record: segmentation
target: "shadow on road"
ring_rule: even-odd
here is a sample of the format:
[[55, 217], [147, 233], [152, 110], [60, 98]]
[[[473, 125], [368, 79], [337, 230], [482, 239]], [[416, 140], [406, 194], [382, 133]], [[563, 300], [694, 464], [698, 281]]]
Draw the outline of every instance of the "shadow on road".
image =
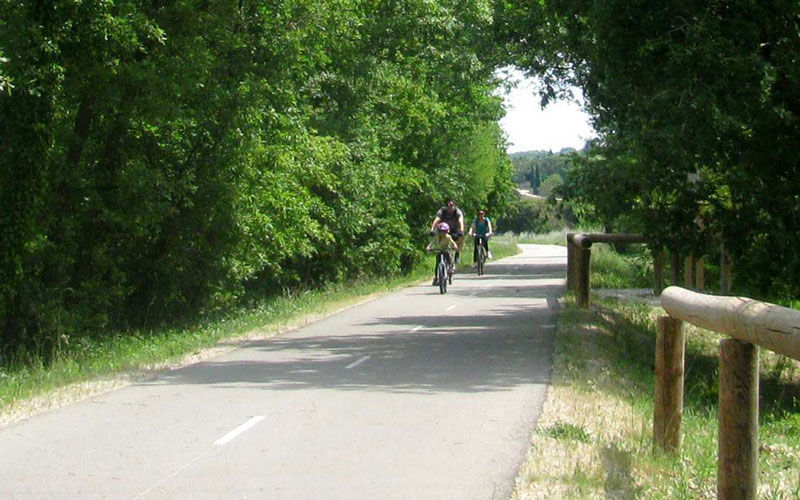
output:
[[[324, 334], [291, 336], [250, 343], [246, 353], [238, 351], [218, 359], [163, 373], [158, 379], [142, 383], [149, 385], [183, 385], [200, 384], [218, 388], [256, 388], [268, 390], [323, 389], [422, 393], [504, 391], [522, 385], [548, 382], [553, 333], [559, 296], [563, 295], [565, 263], [544, 258], [527, 260], [523, 263], [505, 262], [492, 263], [483, 277], [470, 274], [458, 275], [448, 293], [461, 301], [462, 307], [479, 306], [475, 315], [452, 314], [420, 315], [380, 316]], [[409, 295], [431, 295], [432, 301], [440, 297], [433, 287], [418, 286]], [[501, 300], [468, 302], [470, 298]]]
[[[200, 363], [166, 373], [144, 385], [177, 384], [201, 384], [219, 388], [256, 387], [271, 390], [290, 390], [308, 388], [346, 390], [370, 390], [396, 392], [467, 392], [507, 390], [521, 384], [545, 383], [549, 376], [549, 358], [552, 348], [554, 313], [547, 313], [548, 306], [511, 307], [479, 316], [410, 316], [378, 318], [369, 323], [378, 327], [374, 335], [339, 335], [273, 339], [253, 343], [248, 347], [257, 349], [259, 360], [223, 359]], [[366, 356], [370, 357], [351, 369], [346, 367]], [[399, 333], [398, 325], [407, 327]]]

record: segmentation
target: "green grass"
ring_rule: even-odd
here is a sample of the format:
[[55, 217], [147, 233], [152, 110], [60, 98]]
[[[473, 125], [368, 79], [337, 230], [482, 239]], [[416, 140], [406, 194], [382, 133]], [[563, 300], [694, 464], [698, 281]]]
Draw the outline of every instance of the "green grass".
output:
[[[613, 289], [624, 288], [651, 288], [653, 284], [653, 260], [645, 245], [628, 245], [624, 253], [619, 253], [607, 244], [594, 244], [591, 248], [592, 255], [591, 260], [591, 288]], [[575, 232], [596, 232], [591, 227], [581, 229], [563, 229], [542, 234], [532, 233], [521, 233], [517, 238], [519, 243], [545, 244], [566, 246], [566, 235], [568, 231]]]
[[[301, 324], [374, 294], [384, 293], [427, 279], [432, 270], [435, 256], [429, 255], [409, 276], [364, 280], [329, 286], [323, 289], [302, 291], [268, 299], [255, 306], [239, 309], [215, 318], [198, 318], [192, 326], [154, 331], [137, 331], [123, 332], [98, 340], [83, 338], [64, 343], [47, 364], [38, 356], [23, 356], [0, 366], [0, 414], [21, 401], [73, 383], [116, 377], [123, 374], [160, 367], [212, 347], [222, 342], [257, 333], [261, 336], [276, 335], [292, 325]], [[492, 239], [491, 248], [496, 259], [515, 254], [517, 250], [515, 239], [501, 236]], [[463, 272], [469, 268], [472, 258], [472, 243], [467, 239], [461, 268]]]
[[568, 231], [577, 231], [575, 230], [560, 229], [562, 230], [551, 231], [547, 233], [520, 233], [517, 237], [519, 243], [532, 244], [559, 245], [562, 246], [566, 246], [566, 235]]
[[[588, 443], [580, 454], [596, 457], [589, 461], [567, 455], [561, 464], [551, 465], [556, 470], [574, 467], [572, 481], [560, 498], [604, 498], [611, 487], [619, 498], [691, 500], [716, 497], [717, 453], [718, 334], [687, 326], [687, 337], [684, 414], [682, 428], [683, 444], [678, 456], [655, 453], [652, 444], [655, 316], [662, 311], [643, 304], [598, 298], [590, 310], [583, 310], [568, 300], [559, 316], [553, 384], [561, 388], [551, 392], [565, 399], [586, 400], [582, 408], [597, 412], [597, 416], [559, 413], [555, 424], [549, 423], [536, 432], [554, 442], [570, 441], [560, 449], [575, 448], [575, 442]], [[780, 499], [800, 498], [800, 473], [797, 466], [800, 462], [800, 363], [761, 349], [759, 498]], [[603, 417], [602, 412], [621, 407], [629, 409], [624, 418]], [[538, 478], [531, 488], [539, 488], [548, 481], [559, 481], [558, 477]], [[627, 464], [628, 474], [620, 480], [620, 463]], [[597, 408], [598, 401], [608, 404], [609, 408]], [[613, 466], [607, 461], [612, 454]], [[592, 427], [592, 419], [600, 422]], [[547, 453], [541, 449], [531, 453]]]
[[[683, 444], [677, 456], [655, 452], [652, 441], [655, 318], [664, 311], [646, 304], [594, 296], [591, 309], [580, 309], [569, 297], [560, 312], [557, 327], [552, 386], [514, 499], [545, 498], [612, 498], [690, 500], [716, 497], [718, 410], [718, 334], [687, 325], [684, 410], [682, 426]], [[800, 499], [800, 363], [761, 348], [760, 409], [759, 499]], [[642, 246], [630, 246], [628, 252], [617, 255], [609, 245], [592, 246], [592, 288], [650, 288], [653, 262]], [[546, 235], [519, 235], [519, 242], [565, 244], [565, 231]]]
[[586, 443], [591, 442], [591, 437], [584, 427], [568, 423], [558, 422], [551, 426], [541, 430], [540, 432], [556, 439], [560, 439], [576, 441]]
[[591, 249], [592, 253], [591, 260], [591, 288], [611, 289], [630, 288], [653, 288], [653, 260], [650, 254], [643, 245], [633, 245], [624, 253], [619, 253], [613, 250], [609, 245], [601, 244], [594, 244]]

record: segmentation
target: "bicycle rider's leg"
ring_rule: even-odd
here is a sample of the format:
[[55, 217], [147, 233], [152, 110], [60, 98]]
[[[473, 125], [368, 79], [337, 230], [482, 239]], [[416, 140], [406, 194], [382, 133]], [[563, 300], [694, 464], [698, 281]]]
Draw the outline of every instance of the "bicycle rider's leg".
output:
[[478, 253], [479, 237], [476, 235], [474, 238], [473, 260], [473, 263], [477, 263], [478, 259]]

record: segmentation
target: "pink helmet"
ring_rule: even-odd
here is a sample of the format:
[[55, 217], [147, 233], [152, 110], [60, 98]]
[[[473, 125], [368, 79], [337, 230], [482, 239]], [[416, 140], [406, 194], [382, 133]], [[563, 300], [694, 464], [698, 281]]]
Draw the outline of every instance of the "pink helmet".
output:
[[450, 230], [450, 228], [448, 224], [443, 222], [438, 225], [438, 229], [440, 233], [448, 233]]

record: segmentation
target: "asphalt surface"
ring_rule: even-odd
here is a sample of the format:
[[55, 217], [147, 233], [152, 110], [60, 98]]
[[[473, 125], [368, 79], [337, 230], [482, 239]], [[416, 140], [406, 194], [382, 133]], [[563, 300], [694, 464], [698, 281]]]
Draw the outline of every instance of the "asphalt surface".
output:
[[0, 500], [183, 499], [414, 499], [509, 499], [549, 383], [552, 343], [559, 298], [564, 291], [565, 248], [524, 245], [524, 254], [488, 264], [486, 275], [458, 274], [444, 296], [427, 283], [354, 307], [276, 339], [255, 342], [220, 357], [162, 374], [157, 379], [133, 385], [19, 422], [0, 432]]

